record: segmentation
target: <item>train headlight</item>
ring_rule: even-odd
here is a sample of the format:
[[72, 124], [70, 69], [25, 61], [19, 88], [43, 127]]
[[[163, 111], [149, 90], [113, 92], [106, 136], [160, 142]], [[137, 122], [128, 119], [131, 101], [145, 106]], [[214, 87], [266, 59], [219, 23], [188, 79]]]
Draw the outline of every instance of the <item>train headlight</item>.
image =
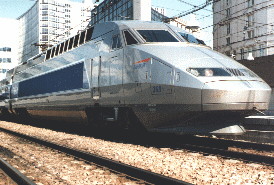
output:
[[232, 75], [225, 70], [221, 68], [187, 68], [187, 71], [193, 75], [199, 77], [204, 77], [221, 76], [230, 76]]
[[214, 76], [214, 73], [212, 69], [205, 69], [204, 72], [204, 76], [208, 77], [213, 76]]

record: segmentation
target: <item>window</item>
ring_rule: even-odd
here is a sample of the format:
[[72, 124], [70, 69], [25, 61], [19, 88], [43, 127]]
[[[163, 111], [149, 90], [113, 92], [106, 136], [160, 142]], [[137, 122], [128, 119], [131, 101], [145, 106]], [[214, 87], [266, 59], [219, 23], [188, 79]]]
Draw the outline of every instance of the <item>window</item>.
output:
[[249, 27], [253, 26], [254, 22], [254, 15], [252, 14], [253, 15], [248, 15], [247, 18], [247, 27]]
[[48, 34], [48, 28], [42, 28], [42, 34]]
[[59, 51], [60, 46], [59, 44], [56, 48], [55, 52], [55, 56], [57, 56]]
[[78, 45], [79, 38], [79, 34], [74, 37], [74, 42], [73, 47], [77, 47]]
[[42, 35], [42, 41], [48, 41], [48, 35]]
[[250, 39], [254, 38], [254, 30], [249, 30], [251, 31], [247, 31], [248, 37], [248, 39]]
[[259, 56], [264, 56], [265, 54], [265, 49], [264, 45], [259, 45]]
[[227, 26], [227, 34], [230, 34], [231, 32], [231, 27], [229, 22], [226, 26]]
[[48, 21], [48, 16], [42, 16], [42, 21]]
[[52, 50], [51, 54], [51, 58], [53, 58], [55, 53], [55, 47], [53, 47]]
[[230, 45], [231, 43], [230, 37], [227, 37], [226, 39], [227, 45]]
[[253, 52], [253, 48], [251, 47], [250, 47], [248, 48], [247, 49], [247, 55], [248, 57], [251, 53], [254, 58]]
[[66, 40], [65, 43], [64, 48], [64, 52], [66, 52], [68, 47], [69, 40]]
[[48, 10], [48, 5], [42, 5], [42, 10]]
[[242, 49], [244, 48], [240, 49], [241, 60], [244, 59], [244, 49]]
[[139, 42], [128, 32], [130, 31], [124, 31], [124, 34], [127, 46], [128, 45], [136, 44]]
[[254, 4], [254, 0], [247, 0], [248, 6], [249, 7], [253, 6]]
[[73, 38], [72, 36], [69, 40], [68, 50], [72, 49], [73, 45], [74, 36]]
[[50, 59], [51, 53], [51, 49], [49, 49], [48, 51], [47, 49], [46, 56], [46, 60]]
[[206, 45], [204, 41], [196, 38], [194, 36], [190, 34], [179, 32], [180, 35], [187, 41], [191, 43], [202, 44], [202, 45]]
[[11, 52], [11, 48], [9, 47], [2, 47], [4, 48], [0, 48], [0, 51], [9, 52]]
[[139, 33], [143, 38], [146, 42], [179, 42], [171, 33], [165, 30], [137, 30]]
[[121, 41], [120, 40], [120, 36], [119, 35], [115, 35], [114, 37], [113, 35], [112, 42], [112, 49], [117, 49], [122, 47]]
[[6, 63], [11, 63], [11, 58], [0, 58], [0, 63], [3, 63], [1, 62]]
[[[79, 63], [72, 66], [71, 66], [39, 76], [22, 81], [19, 84], [19, 88], [18, 95], [19, 97], [35, 95], [49, 93], [64, 91], [77, 89], [88, 88], [83, 86], [84, 78], [86, 74], [83, 74], [84, 68], [84, 63]], [[58, 79], [58, 82], [56, 82], [56, 79]]]
[[230, 9], [229, 7], [227, 10], [226, 8], [226, 16], [229, 17], [230, 17], [231, 14]]
[[62, 54], [64, 50], [64, 41], [62, 44], [61, 42], [59, 54]]
[[80, 33], [80, 38], [79, 45], [83, 44], [85, 40], [85, 35], [86, 31], [84, 31]]
[[92, 35], [93, 33], [94, 27], [92, 27], [88, 29], [86, 35], [86, 42], [91, 40], [92, 39]]

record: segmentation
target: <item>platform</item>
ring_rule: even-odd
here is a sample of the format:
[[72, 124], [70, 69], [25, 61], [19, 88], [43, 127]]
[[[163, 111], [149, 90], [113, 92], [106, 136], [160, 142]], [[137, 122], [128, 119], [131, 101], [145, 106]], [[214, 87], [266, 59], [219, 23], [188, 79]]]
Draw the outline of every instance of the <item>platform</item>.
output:
[[247, 125], [251, 125], [249, 124], [255, 125], [253, 124], [258, 125], [267, 125], [271, 126], [270, 125], [274, 126], [274, 116], [248, 116], [250, 117], [246, 117], [245, 120], [244, 124]]

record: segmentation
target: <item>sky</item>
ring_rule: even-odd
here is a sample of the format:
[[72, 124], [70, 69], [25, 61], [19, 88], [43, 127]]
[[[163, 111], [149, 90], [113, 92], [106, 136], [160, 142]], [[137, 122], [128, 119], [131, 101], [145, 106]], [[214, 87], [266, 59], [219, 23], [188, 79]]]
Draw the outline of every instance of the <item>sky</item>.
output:
[[[188, 3], [195, 5], [200, 5], [206, 2], [206, 0], [194, 0], [196, 1], [188, 0], [152, 0], [152, 5], [153, 7], [164, 8], [166, 9], [166, 14], [168, 17], [172, 17], [177, 15], [185, 11], [191, 10], [194, 7], [187, 4]], [[11, 18], [15, 19], [17, 18], [27, 11], [35, 2], [35, 0], [0, 0], [0, 18]], [[212, 21], [213, 16], [212, 15], [211, 8], [211, 4], [204, 9], [196, 12], [196, 19], [198, 20], [200, 28], [204, 28], [209, 26], [213, 24]], [[203, 29], [204, 34], [204, 40], [207, 44], [208, 43], [212, 42], [212, 27], [210, 27], [206, 29]], [[181, 17], [184, 18], [182, 19], [189, 20], [190, 16]], [[82, 0], [70, 0], [73, 1], [78, 2], [82, 2]], [[104, 0], [100, 0], [101, 3]], [[185, 2], [187, 3], [182, 3]]]

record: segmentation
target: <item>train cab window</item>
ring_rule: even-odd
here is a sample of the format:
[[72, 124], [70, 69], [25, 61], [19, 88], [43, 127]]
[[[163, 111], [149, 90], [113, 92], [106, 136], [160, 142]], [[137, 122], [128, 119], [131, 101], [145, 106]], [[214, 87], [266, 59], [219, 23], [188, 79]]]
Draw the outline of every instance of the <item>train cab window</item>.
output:
[[190, 34], [179, 32], [180, 35], [186, 40], [191, 43], [193, 43], [205, 45], [204, 41], [196, 38], [192, 35]]
[[118, 35], [114, 35], [112, 39], [112, 49], [114, 50], [122, 47], [121, 41], [120, 40], [120, 36]]
[[124, 34], [127, 46], [128, 45], [136, 44], [139, 42], [128, 32], [130, 31], [124, 31]]
[[51, 58], [53, 58], [55, 53], [55, 47], [54, 47], [50, 50], [52, 50], [51, 53]]
[[166, 30], [137, 30], [139, 34], [143, 37], [146, 42], [179, 42], [171, 33]]
[[69, 40], [68, 50], [72, 49], [73, 45], [74, 36], [73, 38], [72, 36]]
[[68, 47], [69, 40], [66, 40], [65, 43], [64, 48], [64, 52], [66, 52]]
[[78, 46], [79, 38], [80, 37], [78, 33], [74, 38], [74, 42], [73, 46], [74, 48]]
[[79, 45], [83, 44], [85, 40], [85, 35], [86, 31], [84, 31], [80, 33], [80, 38]]
[[56, 48], [55, 52], [55, 56], [57, 56], [60, 48], [60, 46], [59, 44]]
[[46, 56], [46, 60], [50, 59], [51, 53], [51, 49], [49, 49], [48, 51], [47, 49]]
[[59, 54], [62, 54], [64, 50], [64, 41], [62, 44], [61, 42]]
[[94, 27], [90, 27], [92, 28], [87, 29], [86, 38], [86, 42], [91, 40], [92, 39], [92, 35], [93, 33]]

